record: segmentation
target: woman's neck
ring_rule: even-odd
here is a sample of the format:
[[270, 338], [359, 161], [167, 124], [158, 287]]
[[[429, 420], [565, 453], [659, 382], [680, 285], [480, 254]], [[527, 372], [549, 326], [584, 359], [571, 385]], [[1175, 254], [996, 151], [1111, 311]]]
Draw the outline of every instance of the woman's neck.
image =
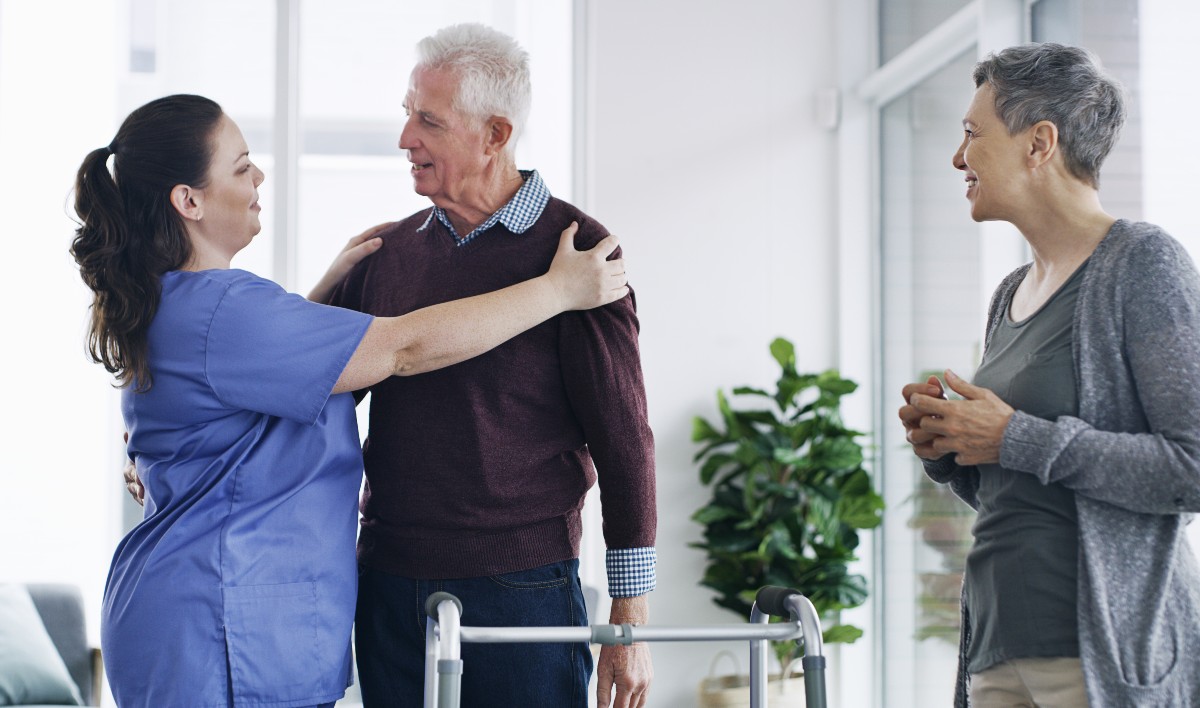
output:
[[1019, 223], [1015, 224], [1029, 244], [1033, 255], [1033, 275], [1042, 276], [1065, 272], [1069, 274], [1087, 259], [1108, 233], [1116, 219], [1105, 211], [1100, 203], [1097, 191], [1088, 185], [1078, 183], [1067, 185], [1056, 194], [1046, 194], [1031, 206]]

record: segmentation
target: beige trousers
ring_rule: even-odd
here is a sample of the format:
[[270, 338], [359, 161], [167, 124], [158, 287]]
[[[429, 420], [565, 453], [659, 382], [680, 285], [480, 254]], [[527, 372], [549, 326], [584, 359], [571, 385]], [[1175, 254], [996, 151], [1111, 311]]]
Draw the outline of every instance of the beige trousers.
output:
[[1087, 708], [1088, 704], [1080, 658], [1024, 658], [1001, 663], [977, 674], [971, 674], [970, 693], [971, 708]]

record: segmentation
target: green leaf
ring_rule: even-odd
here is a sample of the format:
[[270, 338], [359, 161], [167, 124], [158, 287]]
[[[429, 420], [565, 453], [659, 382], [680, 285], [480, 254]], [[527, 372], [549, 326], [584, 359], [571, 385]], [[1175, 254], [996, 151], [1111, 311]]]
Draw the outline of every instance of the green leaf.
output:
[[861, 447], [850, 438], [834, 438], [823, 440], [820, 444], [815, 444], [812, 450], [813, 457], [821, 465], [832, 470], [840, 470], [853, 469], [860, 466], [863, 461], [863, 452]]
[[698, 416], [693, 418], [692, 439], [693, 442], [700, 442], [713, 439], [718, 439], [723, 437], [708, 421]]
[[799, 451], [790, 447], [776, 447], [773, 452], [773, 459], [777, 462], [783, 465], [796, 465], [803, 462], [806, 456]]
[[756, 548], [759, 542], [759, 538], [755, 534], [730, 528], [725, 528], [719, 527], [710, 527], [706, 535], [709, 546], [712, 550], [720, 552], [741, 552]]
[[822, 638], [825, 643], [852, 643], [863, 636], [864, 632], [856, 626], [844, 624], [838, 624], [822, 631]]
[[884, 501], [874, 490], [865, 470], [857, 470], [841, 486], [842, 493], [838, 501], [837, 513], [845, 524], [853, 528], [862, 529], [876, 528], [882, 521], [882, 514], [884, 507]]
[[745, 507], [753, 519], [760, 518], [762, 513], [762, 504], [758, 497], [757, 488], [760, 475], [764, 464], [758, 461], [749, 471], [745, 478], [745, 485], [743, 489], [743, 502]]
[[692, 520], [705, 525], [724, 520], [740, 518], [743, 515], [739, 511], [726, 507], [711, 505], [698, 510], [691, 516]]
[[748, 387], [738, 387], [733, 389], [733, 393], [736, 395], [756, 395], [770, 398], [773, 395], [766, 391], [758, 388]]
[[841, 378], [837, 370], [831, 369], [821, 373], [818, 377], [817, 382], [817, 386], [823, 391], [832, 395], [835, 399], [853, 392], [859, 387], [855, 382]]
[[749, 411], [735, 411], [734, 415], [740, 423], [748, 427], [756, 423], [768, 426], [776, 426], [780, 424], [774, 412], [763, 410], [751, 410]]
[[732, 455], [724, 453], [713, 453], [704, 463], [701, 468], [700, 475], [701, 482], [706, 485], [710, 484], [714, 476], [721, 468], [736, 461]]
[[770, 352], [772, 356], [784, 370], [794, 369], [795, 361], [795, 352], [794, 345], [786, 339], [782, 338], [777, 338], [770, 343]]
[[727, 428], [727, 436], [731, 438], [736, 438], [741, 434], [731, 407], [726, 397], [722, 391], [718, 390], [717, 394], [718, 402], [718, 408], [723, 418]]
[[748, 439], [744, 438], [739, 441], [733, 453], [733, 457], [741, 464], [747, 467], [747, 469], [752, 469], [760, 463], [761, 458], [757, 445], [757, 436], [753, 439]]
[[742, 491], [740, 487], [733, 483], [729, 482], [714, 489], [713, 503], [730, 508], [744, 509]]
[[835, 513], [835, 504], [823, 495], [814, 495], [811, 499], [811, 515], [809, 521], [816, 528], [818, 535], [825, 539], [835, 538], [839, 530], [840, 522]]
[[800, 558], [800, 556], [793, 544], [791, 535], [785, 524], [777, 521], [769, 526], [769, 546], [768, 553], [781, 555], [786, 558], [796, 560]]
[[786, 410], [796, 405], [795, 399], [798, 394], [808, 388], [810, 383], [803, 378], [799, 378], [785, 374], [777, 383], [778, 392], [774, 397], [781, 410]]

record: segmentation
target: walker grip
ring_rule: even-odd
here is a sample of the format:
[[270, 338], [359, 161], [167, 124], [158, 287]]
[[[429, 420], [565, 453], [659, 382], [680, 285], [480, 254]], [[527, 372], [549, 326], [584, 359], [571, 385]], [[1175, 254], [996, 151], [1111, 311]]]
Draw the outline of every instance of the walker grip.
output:
[[435, 620], [438, 620], [438, 607], [442, 601], [451, 601], [457, 608], [461, 617], [463, 607], [461, 601], [455, 596], [449, 593], [443, 591], [439, 591], [432, 594], [428, 597], [425, 606], [426, 614]]
[[801, 594], [797, 589], [774, 586], [765, 586], [758, 591], [755, 602], [756, 607], [765, 614], [787, 618], [791, 613], [787, 606], [787, 601], [790, 597]]

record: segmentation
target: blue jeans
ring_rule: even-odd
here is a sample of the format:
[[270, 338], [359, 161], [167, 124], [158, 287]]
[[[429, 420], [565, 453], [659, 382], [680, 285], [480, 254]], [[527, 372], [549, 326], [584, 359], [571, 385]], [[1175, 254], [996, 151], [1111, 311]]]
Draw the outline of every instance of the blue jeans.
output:
[[[358, 673], [364, 708], [421, 707], [424, 687], [426, 599], [433, 592], [446, 591], [461, 599], [463, 609], [462, 623], [467, 626], [586, 626], [588, 622], [579, 578], [577, 559], [496, 576], [451, 580], [414, 580], [361, 566], [355, 630]], [[587, 708], [587, 690], [592, 670], [592, 656], [587, 643], [463, 644], [461, 650], [463, 665], [461, 704], [465, 708], [508, 707]]]

